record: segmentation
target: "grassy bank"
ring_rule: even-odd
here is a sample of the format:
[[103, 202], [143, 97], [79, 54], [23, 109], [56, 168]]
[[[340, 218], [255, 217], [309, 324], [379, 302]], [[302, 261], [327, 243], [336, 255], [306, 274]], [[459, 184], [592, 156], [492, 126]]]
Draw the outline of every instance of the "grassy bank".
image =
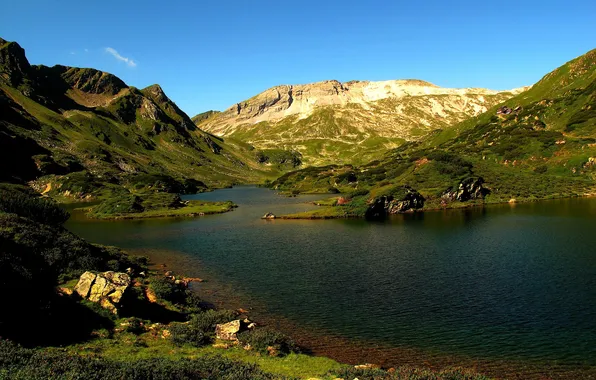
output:
[[[505, 198], [491, 197], [484, 200], [471, 201], [467, 202], [455, 202], [445, 205], [441, 205], [440, 201], [435, 200], [426, 203], [424, 207], [415, 211], [407, 211], [410, 212], [430, 212], [478, 207], [491, 206], [502, 204], [514, 204], [538, 202], [559, 199], [582, 198], [587, 198], [596, 196], [596, 194], [588, 193], [584, 195], [570, 195], [560, 196], [554, 195], [549, 197], [537, 198], [533, 197], [504, 199]], [[362, 212], [356, 215], [349, 210], [337, 204], [337, 197], [324, 200], [312, 202], [322, 208], [309, 211], [276, 216], [276, 219], [331, 219], [354, 218], [364, 218], [366, 213]]]
[[176, 194], [164, 193], [148, 193], [150, 194], [129, 195], [116, 197], [107, 199], [100, 203], [87, 209], [87, 215], [92, 218], [99, 219], [134, 219], [168, 217], [190, 217], [221, 213], [232, 211], [237, 205], [230, 201], [220, 202], [215, 202], [196, 200], [182, 201], [180, 197]]

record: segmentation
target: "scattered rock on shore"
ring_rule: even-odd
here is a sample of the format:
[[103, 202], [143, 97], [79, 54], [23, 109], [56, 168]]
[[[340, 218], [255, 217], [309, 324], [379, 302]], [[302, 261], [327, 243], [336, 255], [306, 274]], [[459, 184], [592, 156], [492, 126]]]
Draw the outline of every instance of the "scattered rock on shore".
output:
[[220, 340], [224, 340], [238, 342], [237, 334], [241, 332], [255, 328], [256, 324], [247, 319], [241, 320], [238, 319], [227, 323], [221, 324], [216, 324], [216, 338]]
[[274, 219], [277, 217], [274, 214], [269, 212], [270, 213], [265, 214], [262, 218], [263, 219]]
[[216, 324], [216, 338], [222, 340], [237, 341], [237, 335], [240, 331], [241, 327], [241, 320], [236, 320], [223, 324]]
[[132, 280], [128, 274], [109, 271], [97, 274], [87, 271], [80, 278], [74, 290], [83, 298], [93, 302], [99, 303], [102, 307], [109, 310], [115, 314], [118, 312], [118, 307], [125, 292], [130, 287]]

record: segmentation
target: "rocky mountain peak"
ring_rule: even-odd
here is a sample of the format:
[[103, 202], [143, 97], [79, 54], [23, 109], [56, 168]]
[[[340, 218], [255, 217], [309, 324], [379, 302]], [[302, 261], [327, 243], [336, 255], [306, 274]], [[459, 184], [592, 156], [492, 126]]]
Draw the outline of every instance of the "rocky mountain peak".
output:
[[26, 76], [30, 69], [30, 65], [25, 55], [25, 51], [17, 42], [9, 42], [0, 38], [0, 78], [6, 81], [13, 86], [18, 86]]
[[169, 102], [170, 100], [166, 95], [164, 91], [160, 85], [158, 84], [153, 84], [143, 89], [142, 92], [147, 96], [148, 96], [158, 103], [162, 103]]
[[[325, 107], [335, 107], [358, 106], [366, 110], [374, 109], [374, 103], [381, 100], [390, 99], [398, 101], [406, 98], [450, 95], [455, 100], [466, 102], [467, 97], [471, 96], [479, 99], [477, 110], [468, 117], [487, 110], [483, 103], [484, 97], [495, 95], [502, 92], [492, 90], [471, 88], [467, 89], [458, 89], [442, 88], [425, 81], [414, 79], [404, 80], [370, 81], [351, 81], [343, 83], [336, 80], [328, 80], [314, 83], [298, 85], [282, 85], [273, 87], [247, 100], [238, 103], [212, 118], [198, 120], [204, 128], [214, 133], [224, 135], [234, 130], [237, 125], [248, 124], [252, 125], [262, 122], [276, 122], [290, 116], [297, 116], [299, 120], [306, 118], [313, 114], [316, 110]], [[443, 113], [436, 105], [434, 112]]]
[[[221, 113], [198, 116], [193, 119], [200, 128], [219, 136], [231, 136], [249, 143], [260, 149], [285, 149], [298, 151], [303, 154], [305, 163], [321, 165], [377, 158], [386, 149], [391, 149], [404, 142], [418, 140], [435, 130], [442, 129], [473, 116], [478, 115], [494, 105], [512, 97], [521, 90], [499, 91], [475, 88], [442, 88], [425, 81], [414, 79], [401, 80], [340, 82], [336, 80], [330, 80], [307, 84], [274, 86], [251, 98], [236, 104]], [[362, 153], [367, 149], [368, 157]]]
[[66, 69], [61, 76], [71, 87], [87, 93], [94, 94], [115, 95], [124, 89], [128, 87], [123, 81], [114, 75], [94, 69], [83, 68], [63, 67]]

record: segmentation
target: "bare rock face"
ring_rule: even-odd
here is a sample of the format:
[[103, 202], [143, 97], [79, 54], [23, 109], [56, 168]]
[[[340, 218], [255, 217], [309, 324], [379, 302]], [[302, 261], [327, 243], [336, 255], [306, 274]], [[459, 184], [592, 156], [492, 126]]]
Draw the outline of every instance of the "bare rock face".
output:
[[237, 341], [237, 335], [240, 331], [242, 326], [240, 320], [235, 320], [228, 323], [222, 324], [216, 324], [216, 338], [222, 340]]
[[[344, 83], [333, 80], [302, 85], [284, 85], [273, 87], [249, 99], [240, 102], [219, 113], [202, 117], [198, 115], [194, 119], [200, 128], [216, 135], [237, 137], [261, 149], [282, 149], [299, 151], [304, 157], [304, 164], [323, 165], [334, 163], [355, 163], [347, 158], [359, 157], [366, 146], [373, 146], [369, 156], [394, 148], [405, 141], [414, 141], [437, 129], [442, 129], [477, 115], [525, 90], [525, 88], [506, 91], [496, 91], [478, 88], [444, 88], [419, 80], [353, 81]], [[313, 145], [319, 154], [312, 155]], [[372, 157], [366, 157], [363, 162], [370, 161]]]
[[242, 320], [234, 320], [230, 322], [216, 325], [216, 338], [220, 340], [224, 340], [236, 342], [238, 341], [238, 333], [253, 329], [256, 327], [256, 324], [247, 319]]
[[421, 208], [424, 206], [425, 198], [420, 193], [415, 190], [405, 186], [403, 186], [395, 191], [391, 194], [383, 195], [376, 198], [371, 201], [366, 212], [366, 218], [383, 218], [389, 215], [413, 211]]
[[80, 278], [75, 290], [81, 297], [90, 301], [98, 303], [103, 307], [116, 314], [123, 296], [126, 291], [131, 285], [132, 281], [128, 274], [109, 271], [97, 274], [87, 271]]
[[[300, 118], [304, 118], [313, 113], [315, 109], [327, 106], [345, 106], [349, 104], [358, 105], [367, 110], [373, 109], [372, 103], [385, 99], [399, 99], [411, 97], [424, 97], [429, 98], [450, 96], [455, 100], [463, 99], [462, 109], [469, 106], [470, 117], [485, 111], [487, 106], [485, 97], [507, 92], [475, 88], [458, 89], [442, 88], [421, 80], [394, 80], [374, 82], [366, 81], [353, 81], [344, 83], [334, 80], [320, 82], [302, 85], [282, 85], [271, 88], [247, 100], [238, 103], [205, 123], [202, 127], [211, 132], [221, 135], [228, 135], [235, 131], [239, 125], [244, 123], [255, 124], [263, 121], [274, 122], [292, 115], [296, 115]], [[429, 111], [444, 116], [444, 109], [450, 106], [436, 102], [428, 101]], [[511, 96], [521, 90], [510, 90]]]
[[442, 199], [446, 201], [453, 201], [457, 200], [463, 202], [473, 199], [483, 199], [486, 195], [490, 194], [490, 190], [483, 187], [484, 181], [482, 177], [471, 177], [465, 179], [461, 181], [457, 189], [450, 188], [442, 195]]

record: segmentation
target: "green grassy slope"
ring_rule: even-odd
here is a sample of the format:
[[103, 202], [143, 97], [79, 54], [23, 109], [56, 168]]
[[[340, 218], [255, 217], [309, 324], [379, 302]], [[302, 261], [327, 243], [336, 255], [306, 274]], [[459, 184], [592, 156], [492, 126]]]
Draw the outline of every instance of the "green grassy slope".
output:
[[[529, 90], [516, 96], [480, 115], [436, 134], [426, 140], [406, 144], [388, 153], [384, 159], [360, 167], [340, 166], [307, 169], [286, 174], [271, 184], [274, 188], [306, 192], [326, 192], [333, 188], [346, 192], [360, 191], [353, 199], [363, 198], [367, 200], [355, 214], [363, 214], [367, 206], [385, 190], [397, 185], [407, 185], [419, 191], [426, 199], [424, 208], [459, 207], [473, 203], [496, 202], [596, 194], [596, 49], [569, 62], [547, 75]], [[482, 178], [482, 195], [474, 196], [462, 202], [455, 198], [463, 183]], [[340, 207], [333, 210], [318, 211], [322, 216], [346, 215], [345, 209]]]
[[35, 181], [37, 189], [62, 198], [81, 199], [119, 192], [156, 190], [176, 192], [193, 192], [206, 188], [227, 186], [234, 183], [255, 183], [278, 175], [277, 168], [258, 164], [251, 146], [213, 136], [197, 128], [188, 116], [169, 99], [157, 84], [141, 90], [129, 86], [113, 75], [92, 69], [84, 69], [59, 66], [50, 67], [30, 65], [25, 56], [24, 51], [17, 43], [0, 40], [0, 181]]

